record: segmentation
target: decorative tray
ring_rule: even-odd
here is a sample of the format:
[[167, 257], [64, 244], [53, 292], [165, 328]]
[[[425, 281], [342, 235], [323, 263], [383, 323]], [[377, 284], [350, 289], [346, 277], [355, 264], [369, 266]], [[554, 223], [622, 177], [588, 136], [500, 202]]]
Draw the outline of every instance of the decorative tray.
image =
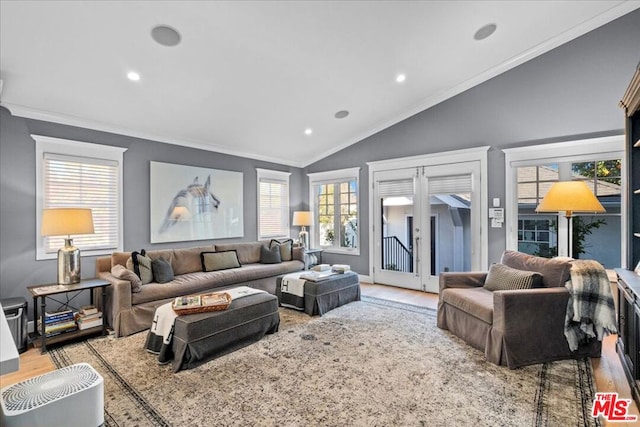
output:
[[232, 299], [231, 295], [225, 292], [218, 292], [216, 293], [202, 294], [175, 298], [172, 307], [175, 313], [179, 315], [183, 315], [206, 312], [226, 310], [231, 303]]

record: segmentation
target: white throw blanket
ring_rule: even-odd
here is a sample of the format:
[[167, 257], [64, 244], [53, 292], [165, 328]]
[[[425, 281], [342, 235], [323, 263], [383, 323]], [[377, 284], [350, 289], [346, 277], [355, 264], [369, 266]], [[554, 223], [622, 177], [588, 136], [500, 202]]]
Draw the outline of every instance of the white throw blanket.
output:
[[571, 273], [571, 280], [565, 284], [570, 293], [565, 322], [565, 335], [571, 351], [577, 350], [579, 343], [595, 337], [601, 342], [605, 333], [617, 333], [614, 302], [611, 290], [611, 285], [605, 269], [597, 261], [587, 260], [576, 260], [572, 262]]
[[288, 293], [294, 295], [298, 297], [304, 297], [304, 285], [306, 280], [299, 277], [303, 274], [308, 272], [301, 272], [291, 273], [283, 276], [281, 283], [281, 289], [280, 289], [282, 293]]
[[[156, 309], [150, 332], [163, 337], [163, 343], [169, 345], [173, 336], [175, 320], [178, 316], [172, 308], [172, 302], [161, 305]], [[261, 290], [244, 286], [239, 287], [226, 290], [222, 290], [219, 292], [226, 292], [231, 296], [232, 300], [251, 295], [266, 292]]]

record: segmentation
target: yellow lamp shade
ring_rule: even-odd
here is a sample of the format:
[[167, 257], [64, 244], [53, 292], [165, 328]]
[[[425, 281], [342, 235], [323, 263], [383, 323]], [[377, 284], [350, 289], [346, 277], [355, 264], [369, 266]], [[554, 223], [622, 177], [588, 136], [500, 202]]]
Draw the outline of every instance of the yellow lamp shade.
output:
[[75, 208], [53, 208], [43, 210], [42, 214], [41, 235], [46, 236], [74, 235], [83, 234], [90, 234], [94, 233], [94, 227], [91, 209]]
[[541, 202], [536, 209], [536, 212], [559, 212], [564, 211], [567, 218], [571, 217], [573, 212], [589, 212], [600, 213], [605, 212], [604, 208], [584, 181], [564, 181], [555, 183], [551, 186]]
[[292, 224], [294, 226], [309, 226], [313, 225], [313, 217], [312, 212], [308, 211], [295, 211], [293, 215], [293, 219]]

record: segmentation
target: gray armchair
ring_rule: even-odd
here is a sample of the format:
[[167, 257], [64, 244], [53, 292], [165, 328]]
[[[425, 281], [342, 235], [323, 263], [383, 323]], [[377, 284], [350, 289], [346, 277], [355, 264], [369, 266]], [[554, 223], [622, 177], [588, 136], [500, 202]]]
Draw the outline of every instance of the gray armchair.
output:
[[570, 358], [599, 357], [601, 353], [601, 342], [594, 339], [582, 344], [575, 352], [571, 351], [564, 334], [564, 326], [569, 293], [564, 284], [569, 278], [570, 263], [559, 259], [546, 259], [506, 250], [500, 263], [514, 269], [540, 273], [543, 287], [531, 289], [503, 290], [489, 290], [484, 287], [488, 273], [481, 272], [459, 273], [444, 273], [440, 275], [440, 296], [438, 305], [437, 324], [441, 329], [445, 329], [464, 340], [468, 344], [484, 352], [486, 359], [493, 363], [507, 366], [512, 369], [533, 364]]

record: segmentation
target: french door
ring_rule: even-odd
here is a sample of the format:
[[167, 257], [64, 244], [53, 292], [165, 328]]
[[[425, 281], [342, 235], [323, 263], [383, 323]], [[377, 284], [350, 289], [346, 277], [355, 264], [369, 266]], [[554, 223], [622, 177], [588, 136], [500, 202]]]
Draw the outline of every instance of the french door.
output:
[[374, 172], [374, 179], [374, 282], [438, 293], [438, 275], [444, 271], [468, 271], [480, 268], [480, 163], [474, 161], [442, 165], [417, 167]]

